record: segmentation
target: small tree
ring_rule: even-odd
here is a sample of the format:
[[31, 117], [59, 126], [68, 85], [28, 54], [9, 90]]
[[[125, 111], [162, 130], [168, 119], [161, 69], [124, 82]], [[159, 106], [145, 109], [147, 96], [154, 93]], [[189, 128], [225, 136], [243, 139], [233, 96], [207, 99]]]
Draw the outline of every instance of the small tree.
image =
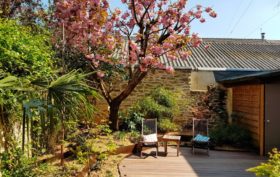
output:
[[49, 78], [54, 74], [52, 70], [53, 66], [53, 52], [50, 44], [49, 37], [47, 32], [43, 32], [39, 34], [31, 34], [31, 28], [19, 25], [17, 21], [8, 19], [0, 19], [0, 77], [1, 83], [5, 82], [4, 85], [0, 85], [0, 131], [3, 131], [4, 135], [4, 146], [6, 150], [12, 146], [13, 138], [13, 125], [17, 117], [15, 114], [21, 110], [21, 102], [27, 97], [34, 93], [27, 94], [22, 92], [20, 88], [23, 84], [23, 82]]
[[[56, 36], [61, 36], [62, 28], [65, 29], [66, 38], [65, 43], [83, 53], [85, 57], [89, 62], [92, 69], [96, 72], [95, 79], [103, 95], [110, 107], [110, 112], [109, 119], [111, 122], [111, 129], [118, 130], [118, 114], [120, 105], [124, 99], [126, 99], [134, 89], [152, 69], [163, 69], [170, 73], [174, 71], [172, 67], [167, 65], [161, 61], [161, 56], [166, 56], [170, 60], [175, 60], [179, 57], [185, 59], [192, 53], [185, 46], [195, 47], [200, 45], [201, 40], [196, 33], [190, 34], [190, 25], [192, 21], [196, 19], [202, 23], [206, 21], [202, 16], [203, 12], [207, 13], [212, 17], [216, 17], [216, 13], [209, 7], [205, 8], [200, 5], [186, 11], [187, 0], [172, 1], [168, 0], [122, 0], [122, 3], [128, 7], [126, 11], [122, 12], [118, 9], [114, 10], [109, 10], [109, 5], [107, 0], [96, 0], [92, 1], [86, 0], [60, 0], [56, 5], [56, 14], [58, 29]], [[121, 76], [127, 83], [123, 89], [117, 96], [113, 97], [111, 93], [114, 87], [112, 83], [115, 78]]]

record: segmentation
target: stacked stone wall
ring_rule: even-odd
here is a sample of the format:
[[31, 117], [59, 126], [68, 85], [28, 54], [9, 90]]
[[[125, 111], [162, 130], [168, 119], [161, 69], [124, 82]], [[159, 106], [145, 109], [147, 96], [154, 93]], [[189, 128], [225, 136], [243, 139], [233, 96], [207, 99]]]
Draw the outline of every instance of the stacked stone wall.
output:
[[[179, 111], [177, 115], [174, 120], [178, 123], [182, 125], [187, 124], [188, 120], [192, 118], [189, 107], [190, 103], [194, 101], [198, 94], [196, 92], [195, 94], [190, 91], [190, 75], [191, 71], [187, 70], [176, 70], [174, 74], [169, 74], [164, 71], [160, 70], [153, 71], [155, 72], [150, 72], [126, 99], [122, 103], [120, 109], [121, 111], [125, 111], [136, 103], [140, 99], [144, 97], [153, 90], [159, 87], [162, 87], [175, 92], [180, 92], [181, 94], [180, 98], [178, 98]], [[97, 107], [99, 110], [99, 116], [106, 117], [108, 116], [108, 105], [105, 100], [101, 100], [97, 102]], [[113, 89], [115, 90], [112, 94], [113, 97], [117, 95], [125, 86], [125, 83], [120, 83]]]

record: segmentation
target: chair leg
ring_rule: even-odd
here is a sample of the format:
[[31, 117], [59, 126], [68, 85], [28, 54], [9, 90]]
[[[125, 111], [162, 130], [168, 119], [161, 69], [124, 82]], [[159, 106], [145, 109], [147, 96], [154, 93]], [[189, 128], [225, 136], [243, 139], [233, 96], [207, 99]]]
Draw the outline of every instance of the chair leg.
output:
[[209, 150], [210, 152], [209, 144], [208, 142], [207, 150], [207, 154], [209, 157]]
[[194, 143], [192, 146], [192, 154], [194, 154]]
[[158, 144], [156, 147], [156, 159], [158, 155]]
[[141, 143], [139, 150], [140, 148], [140, 158], [142, 158], [142, 157], [143, 153], [142, 155], [143, 145]]

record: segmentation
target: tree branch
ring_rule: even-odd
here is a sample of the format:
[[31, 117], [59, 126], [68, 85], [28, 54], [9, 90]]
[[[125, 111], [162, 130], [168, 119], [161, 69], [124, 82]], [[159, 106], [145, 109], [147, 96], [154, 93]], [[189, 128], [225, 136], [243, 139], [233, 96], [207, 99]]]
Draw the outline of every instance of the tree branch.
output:
[[138, 19], [137, 18], [135, 5], [135, 1], [133, 0], [131, 0], [132, 7], [134, 18], [137, 24], [140, 25]]

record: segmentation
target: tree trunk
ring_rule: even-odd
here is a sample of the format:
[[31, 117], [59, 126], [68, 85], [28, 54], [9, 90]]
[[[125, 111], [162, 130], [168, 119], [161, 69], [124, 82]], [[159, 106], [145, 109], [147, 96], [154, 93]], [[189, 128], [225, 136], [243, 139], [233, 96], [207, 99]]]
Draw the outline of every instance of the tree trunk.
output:
[[109, 103], [110, 109], [109, 119], [110, 123], [110, 128], [115, 131], [118, 131], [119, 130], [118, 121], [118, 115], [119, 109], [121, 102], [111, 101], [113, 102]]
[[118, 114], [120, 106], [123, 100], [125, 100], [131, 93], [135, 88], [147, 74], [147, 72], [141, 72], [139, 69], [135, 74], [134, 79], [130, 80], [126, 88], [116, 97], [111, 101], [109, 102], [108, 103], [110, 107], [109, 121], [111, 122], [110, 124], [110, 128], [115, 131], [116, 131], [119, 129], [118, 124]]

